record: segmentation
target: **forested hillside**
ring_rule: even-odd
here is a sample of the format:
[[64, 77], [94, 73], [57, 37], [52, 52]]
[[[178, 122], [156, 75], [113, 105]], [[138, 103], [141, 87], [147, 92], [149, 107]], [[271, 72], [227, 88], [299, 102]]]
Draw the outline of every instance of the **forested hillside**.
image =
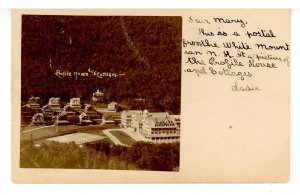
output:
[[[26, 101], [31, 95], [40, 97], [42, 105], [46, 103], [51, 96], [61, 97], [63, 101], [68, 101], [72, 97], [78, 96], [87, 102], [92, 94], [97, 88], [104, 92], [107, 101], [116, 101], [129, 107], [134, 107], [134, 99], [141, 98], [146, 100], [144, 107], [170, 111], [176, 114], [180, 114], [181, 78], [181, 31], [182, 21], [181, 17], [133, 17], [127, 16], [121, 17], [69, 16], [41, 16], [23, 15], [22, 20], [22, 92], [22, 101]], [[76, 79], [73, 75], [60, 78], [56, 75], [57, 71], [81, 72], [88, 72], [89, 76], [80, 76]], [[88, 71], [115, 73], [117, 77], [110, 77], [104, 76], [100, 78]]]
[[142, 142], [137, 142], [130, 147], [111, 145], [108, 142], [102, 141], [92, 144], [88, 144], [84, 147], [80, 147], [73, 142], [68, 144], [64, 143], [52, 142], [48, 144], [42, 144], [39, 148], [35, 147], [31, 141], [21, 141], [20, 166], [22, 168], [62, 168], [95, 169], [103, 169], [138, 170], [140, 169], [145, 170], [168, 171], [178, 171], [179, 165], [179, 143], [159, 144], [154, 144]]

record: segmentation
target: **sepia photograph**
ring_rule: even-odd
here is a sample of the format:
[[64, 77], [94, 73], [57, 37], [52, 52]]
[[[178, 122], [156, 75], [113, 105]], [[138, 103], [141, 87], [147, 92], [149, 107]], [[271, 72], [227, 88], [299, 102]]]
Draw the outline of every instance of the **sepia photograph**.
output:
[[276, 182], [288, 182], [290, 175], [290, 68], [291, 64], [290, 47], [290, 10], [286, 9], [279, 10], [187, 9], [170, 10], [166, 9], [98, 9], [60, 10], [56, 9], [40, 10], [14, 10], [12, 17], [12, 84], [11, 88], [12, 112], [12, 180], [16, 183], [174, 183], [201, 182], [209, 183]]
[[111, 16], [49, 15], [22, 15], [21, 40], [21, 108], [20, 141], [20, 168], [92, 169], [168, 171], [179, 172], [180, 163], [181, 83], [181, 64], [182, 16]]

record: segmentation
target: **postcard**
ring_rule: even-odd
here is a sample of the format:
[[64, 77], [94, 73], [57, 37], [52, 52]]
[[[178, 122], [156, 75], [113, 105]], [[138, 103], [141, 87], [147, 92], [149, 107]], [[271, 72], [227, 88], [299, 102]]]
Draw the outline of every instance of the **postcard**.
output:
[[227, 182], [287, 182], [289, 178], [290, 116], [290, 10], [262, 10], [256, 9], [234, 10], [193, 9], [77, 10], [35, 10], [13, 10], [12, 119], [12, 178], [15, 183], [156, 183]]

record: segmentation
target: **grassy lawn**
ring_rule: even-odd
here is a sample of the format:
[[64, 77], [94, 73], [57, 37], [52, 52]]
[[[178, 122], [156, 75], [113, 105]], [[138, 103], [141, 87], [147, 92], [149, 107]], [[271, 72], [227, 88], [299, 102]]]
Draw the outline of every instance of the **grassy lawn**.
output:
[[22, 132], [23, 131], [26, 131], [34, 129], [42, 129], [46, 131], [56, 131], [56, 128], [59, 132], [60, 131], [72, 130], [79, 127], [80, 126], [70, 125], [69, 125], [67, 126], [27, 126], [21, 127]]
[[[51, 136], [54, 136], [59, 134], [63, 132], [70, 132], [74, 130], [76, 133], [75, 128], [76, 130], [77, 126], [58, 126], [60, 127], [52, 126], [39, 126], [41, 127], [28, 128], [27, 127], [26, 132], [21, 132], [21, 140], [27, 140], [31, 139], [31, 135], [33, 140]], [[29, 130], [33, 129], [32, 130], [32, 131]]]
[[42, 127], [44, 126], [39, 126], [33, 125], [31, 126], [23, 126], [21, 127], [21, 131], [24, 131], [33, 129]]
[[136, 141], [128, 135], [125, 133], [121, 131], [115, 130], [117, 131], [110, 131], [110, 133], [116, 137], [121, 142], [124, 144], [129, 145], [129, 146], [135, 143]]
[[94, 134], [103, 136], [102, 130], [109, 128], [119, 128], [118, 126], [112, 125], [101, 125], [103, 126], [98, 125], [84, 126], [70, 125], [66, 125], [68, 126], [45, 126], [47, 127], [39, 126], [29, 126], [24, 129], [22, 128], [23, 131], [25, 130], [29, 130], [37, 128], [42, 128], [40, 129], [39, 129], [27, 132], [23, 132], [21, 133], [21, 140], [29, 140], [32, 135], [32, 139], [39, 139], [45, 137], [57, 136], [58, 135], [65, 132], [67, 133], [70, 132], [78, 132]]

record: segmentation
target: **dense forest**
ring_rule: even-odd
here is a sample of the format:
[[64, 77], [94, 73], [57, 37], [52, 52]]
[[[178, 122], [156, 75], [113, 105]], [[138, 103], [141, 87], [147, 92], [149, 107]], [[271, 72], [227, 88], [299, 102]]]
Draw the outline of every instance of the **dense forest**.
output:
[[48, 144], [43, 144], [39, 147], [35, 147], [31, 141], [21, 141], [20, 166], [22, 168], [55, 168], [88, 169], [107, 169], [130, 170], [145, 170], [168, 171], [178, 171], [179, 163], [179, 143], [165, 144], [154, 144], [142, 142], [137, 142], [130, 147], [112, 145], [108, 142], [104, 141], [85, 145], [84, 147], [80, 147], [73, 142], [68, 144], [64, 143], [52, 142]]
[[[22, 101], [25, 102], [31, 95], [41, 97], [41, 104], [45, 104], [51, 96], [59, 97], [64, 101], [68, 101], [72, 97], [80, 97], [84, 101], [89, 101], [92, 93], [98, 89], [104, 92], [107, 101], [116, 101], [131, 108], [135, 105], [135, 99], [144, 99], [142, 107], [170, 111], [175, 114], [180, 114], [181, 78], [181, 53], [182, 17], [126, 16], [58, 16], [22, 15], [22, 37], [21, 78]], [[60, 78], [56, 75], [57, 71], [63, 72], [68, 71], [73, 75]], [[80, 76], [75, 79], [73, 72], [86, 72], [89, 76]], [[118, 76], [104, 76], [100, 78], [96, 75], [102, 73], [113, 73]]]

